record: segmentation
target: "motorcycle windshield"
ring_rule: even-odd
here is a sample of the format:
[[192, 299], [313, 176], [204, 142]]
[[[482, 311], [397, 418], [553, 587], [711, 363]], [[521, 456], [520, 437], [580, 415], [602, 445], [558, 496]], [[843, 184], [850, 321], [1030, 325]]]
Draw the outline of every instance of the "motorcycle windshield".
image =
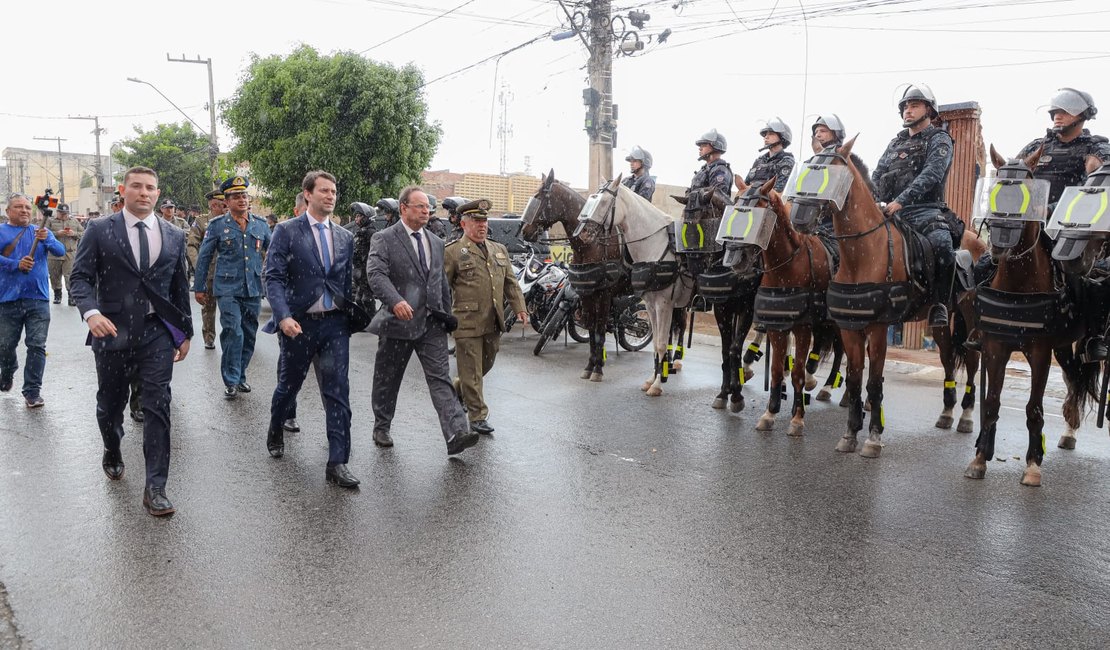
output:
[[1109, 187], [1067, 187], [1056, 205], [1052, 216], [1046, 228], [1047, 233], [1055, 235], [1062, 231], [1068, 231], [1073, 237], [1080, 233], [1097, 233], [1110, 231], [1110, 218], [1107, 214], [1110, 203], [1110, 195], [1107, 191]]
[[716, 241], [721, 244], [744, 244], [757, 246], [765, 250], [774, 228], [776, 216], [771, 209], [745, 206], [727, 206], [722, 216], [720, 225], [716, 237]]
[[1038, 179], [1013, 179], [999, 178], [987, 179], [981, 178], [977, 183], [972, 219], [974, 225], [997, 219], [1004, 219], [1020, 221], [1042, 221], [1046, 219], [1050, 185], [1049, 181]]
[[801, 198], [828, 201], [832, 201], [838, 209], [842, 209], [852, 183], [853, 178], [850, 170], [844, 166], [802, 162], [795, 167], [785, 187], [783, 195], [787, 200]]

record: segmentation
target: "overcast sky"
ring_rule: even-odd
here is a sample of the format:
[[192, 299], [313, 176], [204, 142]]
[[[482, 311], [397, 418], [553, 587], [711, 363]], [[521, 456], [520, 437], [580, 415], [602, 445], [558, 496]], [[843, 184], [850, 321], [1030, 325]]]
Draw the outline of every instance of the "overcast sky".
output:
[[[64, 137], [64, 151], [93, 152], [92, 122], [54, 118], [72, 115], [102, 115], [104, 154], [112, 142], [132, 136], [132, 127], [184, 119], [149, 86], [126, 81], [132, 76], [153, 83], [207, 131], [207, 79], [204, 65], [167, 62], [166, 55], [213, 58], [217, 102], [232, 95], [252, 55], [285, 54], [302, 42], [326, 53], [345, 49], [395, 64], [413, 63], [425, 71], [431, 118], [440, 122], [445, 133], [431, 168], [497, 174], [500, 166], [496, 99], [502, 85], [511, 97], [507, 110], [512, 132], [507, 151], [508, 169], [523, 170], [528, 155], [533, 174], [553, 167], [558, 177], [584, 186], [588, 163], [581, 90], [586, 87], [585, 48], [576, 37], [556, 42], [546, 37], [494, 61], [459, 70], [535, 38], [567, 29], [567, 20], [554, 0], [353, 0], [134, 2], [103, 1], [6, 3], [3, 69], [7, 90], [0, 95], [0, 146], [49, 149], [54, 143], [35, 141], [33, 136]], [[1049, 126], [1045, 105], [1058, 87], [1073, 86], [1091, 92], [1105, 113], [1088, 125], [1093, 132], [1110, 134], [1110, 6], [1102, 0], [691, 0], [643, 1], [613, 0], [620, 14], [638, 7], [652, 16], [639, 37], [648, 42], [645, 52], [613, 62], [614, 101], [620, 106], [616, 172], [625, 171], [624, 155], [636, 143], [653, 153], [658, 181], [685, 185], [699, 165], [694, 140], [711, 127], [727, 135], [733, 171], [746, 173], [763, 142], [758, 134], [762, 119], [778, 114], [795, 130], [794, 152], [808, 152], [808, 132], [815, 113], [836, 112], [859, 138], [856, 151], [871, 165], [900, 126], [896, 105], [901, 83], [929, 83], [941, 103], [976, 101], [982, 106], [985, 139], [1008, 157]], [[222, 151], [234, 143], [222, 123], [218, 130]], [[673, 31], [664, 44], [654, 42], [666, 27]]]

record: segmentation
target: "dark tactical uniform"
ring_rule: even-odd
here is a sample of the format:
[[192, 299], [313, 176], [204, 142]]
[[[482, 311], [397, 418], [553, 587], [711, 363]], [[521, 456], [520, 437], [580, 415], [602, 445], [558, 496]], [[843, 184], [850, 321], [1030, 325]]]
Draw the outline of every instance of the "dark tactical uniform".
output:
[[644, 173], [638, 176], [633, 174], [626, 177], [622, 180], [622, 184], [650, 202], [652, 199], [656, 186], [655, 179], [648, 174], [645, 169]]
[[689, 192], [705, 187], [715, 187], [727, 196], [731, 196], [734, 176], [728, 163], [722, 159], [718, 159], [706, 164], [696, 173], [691, 182]]
[[775, 189], [778, 193], [783, 191], [795, 165], [795, 157], [789, 152], [783, 150], [771, 156], [770, 152], [765, 152], [758, 157], [745, 178], [745, 184], [760, 186], [772, 178], [776, 178]]
[[1085, 165], [1087, 156], [1094, 156], [1105, 162], [1110, 160], [1110, 140], [1104, 137], [1091, 135], [1087, 129], [1083, 129], [1081, 135], [1066, 143], [1060, 141], [1056, 133], [1049, 128], [1047, 135], [1030, 142], [1017, 156], [1023, 159], [1034, 153], [1043, 146], [1044, 150], [1033, 173], [1034, 178], [1050, 181], [1049, 206], [1052, 210], [1066, 187], [1082, 185], [1087, 176]]
[[954, 260], [952, 235], [942, 215], [947, 206], [944, 197], [946, 180], [953, 158], [953, 142], [948, 133], [931, 124], [920, 132], [911, 136], [908, 129], [904, 129], [889, 143], [872, 176], [880, 201], [886, 203], [898, 202], [904, 207], [898, 215], [919, 232], [925, 235], [931, 243], [940, 266], [949, 268]]
[[[195, 275], [196, 272], [196, 263], [200, 248], [208, 225], [210, 221], [221, 216], [206, 213], [197, 217], [188, 232], [186, 254]], [[215, 330], [216, 300], [208, 300], [202, 307], [202, 336], [206, 348], [211, 348], [214, 344], [216, 334]], [[207, 279], [206, 293], [211, 295], [215, 276], [215, 257], [213, 257], [206, 275]], [[217, 195], [222, 199], [222, 193]]]
[[376, 311], [376, 304], [368, 280], [366, 266], [372, 238], [374, 234], [385, 227], [385, 221], [372, 218], [362, 217], [358, 220], [358, 225], [354, 232], [354, 246], [352, 276], [354, 299], [361, 306], [372, 316]]
[[448, 243], [459, 238], [453, 235], [454, 228], [450, 222], [439, 217], [431, 217], [425, 227], [431, 232], [439, 237]]

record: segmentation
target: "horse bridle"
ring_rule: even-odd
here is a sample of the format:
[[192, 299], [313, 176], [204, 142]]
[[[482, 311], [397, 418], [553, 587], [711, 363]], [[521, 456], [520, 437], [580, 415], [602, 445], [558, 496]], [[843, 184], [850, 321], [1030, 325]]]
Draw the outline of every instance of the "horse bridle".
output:
[[[1011, 172], [1016, 171], [1024, 174], [1024, 178], [1019, 179], [1024, 180], [1033, 178], [1032, 171], [1025, 163], [1009, 161], [999, 169], [999, 180], [1008, 179], [1013, 180], [1019, 178], [1016, 176], [1001, 176], [1002, 172]], [[1028, 248], [1017, 254], [1009, 253], [1006, 254], [1006, 259], [1010, 261], [1019, 260], [1033, 251], [1040, 243], [1041, 235], [1044, 229], [1042, 224], [1041, 230]], [[997, 265], [992, 254], [991, 259], [993, 264]]]
[[[544, 230], [549, 230], [551, 226], [555, 224], [555, 220], [549, 218], [548, 211], [550, 207], [551, 192], [554, 180], [551, 185], [546, 185], [540, 188], [536, 196], [540, 196], [540, 204], [534, 217], [521, 220], [525, 226], [534, 224], [540, 227]], [[549, 243], [570, 243], [571, 239], [570, 233], [565, 236], [560, 238], [549, 238], [545, 241]]]
[[[740, 207], [758, 207], [760, 201], [766, 202], [769, 210], [772, 204], [770, 196], [764, 193], [753, 185], [741, 195], [737, 199], [736, 205]], [[784, 267], [791, 264], [800, 251], [804, 248], [809, 258], [811, 283], [813, 278], [813, 263], [812, 254], [808, 247], [798, 245], [785, 261], [768, 269], [763, 269], [761, 273], [766, 274]], [[777, 227], [777, 215], [773, 227]]]

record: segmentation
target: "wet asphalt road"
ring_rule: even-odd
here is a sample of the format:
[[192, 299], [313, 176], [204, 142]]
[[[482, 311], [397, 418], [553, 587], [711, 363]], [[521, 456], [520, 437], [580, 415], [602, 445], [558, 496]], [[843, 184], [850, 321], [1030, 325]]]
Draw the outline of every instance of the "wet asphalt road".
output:
[[159, 521], [142, 511], [141, 431], [129, 421], [124, 447], [127, 478], [111, 484], [100, 470], [101, 442], [93, 419], [95, 376], [82, 325], [69, 307], [54, 306], [43, 410], [25, 410], [17, 390], [0, 396], [0, 577], [11, 611], [0, 593], [0, 646], [47, 648], [119, 647], [921, 647], [1107, 647], [1110, 636], [1110, 438], [1088, 421], [1073, 452], [1057, 450], [1059, 399], [1051, 401], [1043, 488], [1020, 487], [1025, 445], [1020, 379], [1006, 395], [996, 460], [983, 482], [962, 478], [974, 437], [932, 428], [942, 393], [934, 373], [901, 366], [887, 376], [886, 448], [878, 461], [832, 451], [846, 418], [834, 403], [811, 406], [805, 438], [788, 438], [783, 417], [775, 433], [753, 432], [764, 402], [761, 374], [748, 386], [749, 409], [738, 415], [708, 408], [719, 379], [717, 348], [696, 344], [686, 368], [668, 383], [663, 398], [646, 398], [637, 388], [651, 368], [648, 353], [610, 353], [604, 384], [577, 379], [585, 348], [556, 346], [539, 359], [530, 354], [535, 337], [508, 336], [486, 389], [497, 434], [449, 461], [417, 364], [410, 365], [394, 427], [395, 448], [382, 451], [372, 446], [369, 387], [375, 338], [364, 333], [353, 338], [354, 453], [350, 468], [363, 481], [361, 491], [345, 491], [325, 483], [323, 415], [311, 376], [300, 401], [301, 434], [287, 434], [285, 459], [270, 460], [263, 444], [277, 351], [274, 338], [262, 334], [250, 378], [256, 391], [232, 403], [219, 398], [218, 352], [196, 347], [174, 373], [173, 458], [168, 492], [179, 512]]

